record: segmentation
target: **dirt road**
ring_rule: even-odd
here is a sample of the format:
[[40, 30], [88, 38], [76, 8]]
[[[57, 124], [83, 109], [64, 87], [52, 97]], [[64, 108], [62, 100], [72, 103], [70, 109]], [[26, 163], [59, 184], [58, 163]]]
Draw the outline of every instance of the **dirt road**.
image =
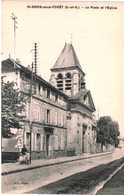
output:
[[[100, 182], [107, 179], [112, 172], [123, 163], [124, 163], [124, 157], [122, 158], [109, 163], [100, 165], [96, 167], [83, 172], [78, 173], [63, 179], [58, 181], [42, 187], [32, 191], [31, 191], [27, 193], [34, 194], [91, 194], [89, 195], [93, 194], [91, 192], [95, 185], [96, 185]], [[108, 195], [112, 194], [110, 193], [108, 193]], [[104, 194], [105, 195], [104, 192], [102, 195]], [[97, 194], [99, 195], [99, 193]]]

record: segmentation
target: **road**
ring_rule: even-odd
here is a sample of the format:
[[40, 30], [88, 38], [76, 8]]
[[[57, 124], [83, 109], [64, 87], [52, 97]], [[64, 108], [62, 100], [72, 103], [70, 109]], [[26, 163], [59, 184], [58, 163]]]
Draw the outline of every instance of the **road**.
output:
[[12, 174], [2, 176], [2, 193], [15, 193], [17, 194], [27, 192], [38, 188], [58, 180], [60, 180], [64, 178], [79, 172], [84, 171], [97, 166], [101, 164], [105, 164], [114, 160], [117, 159], [122, 158], [120, 157], [124, 156], [124, 149], [118, 149], [112, 154], [106, 156], [98, 157], [82, 160], [70, 162], [62, 164], [45, 167], [40, 168]]
[[27, 193], [32, 194], [79, 194], [96, 195], [96, 194], [100, 188], [101, 189], [106, 181], [107, 181], [107, 178], [110, 178], [111, 173], [115, 173], [116, 170], [122, 166], [123, 163], [124, 165], [124, 156], [123, 158], [115, 160], [106, 164], [103, 164], [90, 169], [89, 170], [80, 172], [70, 176], [58, 181], [52, 183], [34, 190]]

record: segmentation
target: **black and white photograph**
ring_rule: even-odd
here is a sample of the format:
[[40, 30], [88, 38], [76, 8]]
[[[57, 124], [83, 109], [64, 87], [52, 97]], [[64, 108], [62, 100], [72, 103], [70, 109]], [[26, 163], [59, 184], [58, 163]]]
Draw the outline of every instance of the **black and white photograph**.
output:
[[40, 0], [2, 0], [1, 3], [1, 194], [72, 194], [95, 195], [124, 195], [124, 88], [124, 1], [78, 1], [48, 0], [44, 1]]

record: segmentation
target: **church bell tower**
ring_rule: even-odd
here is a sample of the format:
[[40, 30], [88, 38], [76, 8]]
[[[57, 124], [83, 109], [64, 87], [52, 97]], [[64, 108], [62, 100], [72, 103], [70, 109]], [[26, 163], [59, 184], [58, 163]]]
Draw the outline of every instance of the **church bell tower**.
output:
[[54, 65], [51, 69], [51, 74], [50, 83], [64, 93], [70, 97], [76, 94], [83, 88], [85, 88], [85, 83], [84, 78], [85, 74], [83, 71], [76, 54], [74, 49], [72, 43], [65, 43], [65, 45], [60, 54], [57, 60]]

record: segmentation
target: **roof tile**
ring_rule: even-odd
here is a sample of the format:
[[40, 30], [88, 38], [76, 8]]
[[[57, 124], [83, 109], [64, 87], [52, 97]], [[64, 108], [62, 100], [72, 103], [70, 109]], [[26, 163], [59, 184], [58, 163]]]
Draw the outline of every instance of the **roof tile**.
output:
[[65, 45], [58, 58], [51, 70], [59, 68], [63, 68], [76, 67], [80, 68], [82, 71], [82, 68], [76, 54], [72, 44], [68, 43], [65, 43]]

